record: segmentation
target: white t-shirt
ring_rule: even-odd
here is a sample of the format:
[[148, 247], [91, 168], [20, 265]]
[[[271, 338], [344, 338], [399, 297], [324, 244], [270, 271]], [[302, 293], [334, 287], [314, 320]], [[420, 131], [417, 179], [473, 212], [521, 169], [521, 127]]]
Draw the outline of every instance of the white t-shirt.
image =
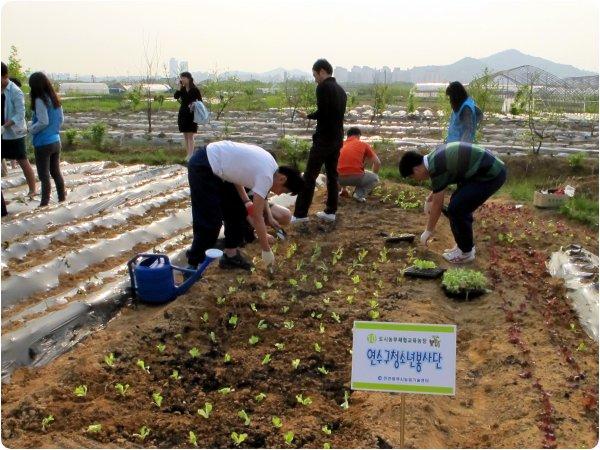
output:
[[266, 199], [273, 184], [273, 178], [278, 166], [274, 158], [267, 151], [256, 145], [226, 141], [220, 141], [207, 144], [207, 157], [214, 174], [223, 180], [251, 189], [260, 196]]

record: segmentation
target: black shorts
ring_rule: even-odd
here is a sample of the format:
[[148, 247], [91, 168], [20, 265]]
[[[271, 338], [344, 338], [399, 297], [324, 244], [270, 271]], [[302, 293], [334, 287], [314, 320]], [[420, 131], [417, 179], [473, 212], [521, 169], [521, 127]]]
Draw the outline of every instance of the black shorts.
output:
[[1, 157], [5, 159], [14, 160], [19, 160], [27, 158], [26, 152], [25, 137], [17, 139], [11, 140], [1, 139]]

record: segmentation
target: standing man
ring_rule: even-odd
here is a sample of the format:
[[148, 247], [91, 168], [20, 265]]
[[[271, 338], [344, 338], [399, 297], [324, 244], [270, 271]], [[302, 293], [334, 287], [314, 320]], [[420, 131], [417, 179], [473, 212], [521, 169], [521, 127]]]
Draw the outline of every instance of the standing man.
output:
[[318, 218], [331, 222], [335, 221], [338, 202], [338, 177], [337, 168], [339, 153], [343, 143], [343, 123], [347, 97], [345, 92], [332, 75], [333, 69], [330, 63], [324, 59], [319, 59], [314, 64], [312, 70], [313, 76], [317, 85], [316, 91], [317, 111], [305, 116], [309, 119], [317, 119], [317, 124], [304, 175], [305, 188], [299, 192], [296, 202], [292, 223], [296, 224], [308, 221], [308, 211], [312, 201], [317, 177], [323, 165], [325, 165], [327, 180], [327, 200], [326, 209], [317, 213]]
[[[378, 157], [368, 143], [361, 141], [361, 130], [357, 127], [351, 127], [347, 133], [347, 138], [341, 150], [338, 164], [339, 180], [340, 185], [344, 187], [344, 191], [346, 186], [356, 186], [352, 197], [359, 202], [365, 202], [367, 197], [379, 181], [378, 173], [381, 163]], [[365, 167], [371, 167], [372, 171], [366, 170]]]
[[269, 191], [278, 194], [290, 192], [295, 194], [303, 188], [303, 181], [297, 169], [283, 166], [279, 167], [270, 153], [258, 146], [228, 141], [218, 141], [196, 149], [188, 163], [188, 175], [190, 187], [193, 225], [193, 243], [187, 254], [189, 264], [193, 269], [204, 260], [205, 251], [215, 245], [223, 222], [225, 227], [225, 246], [224, 253], [219, 262], [221, 268], [239, 268], [250, 270], [253, 265], [240, 254], [239, 248], [243, 243], [247, 212], [245, 206], [250, 200], [244, 188], [252, 189], [253, 193], [252, 219], [262, 251], [262, 258], [267, 266], [274, 264], [274, 257], [269, 245], [264, 219], [264, 208], [268, 206], [266, 199]]
[[432, 236], [441, 213], [444, 200], [444, 189], [451, 184], [457, 184], [457, 190], [452, 194], [447, 210], [447, 214], [456, 244], [454, 248], [446, 250], [443, 254], [444, 259], [455, 264], [472, 262], [475, 257], [475, 251], [472, 226], [473, 222], [473, 212], [478, 208], [502, 186], [506, 179], [506, 170], [503, 162], [486, 149], [478, 145], [462, 142], [455, 142], [441, 145], [425, 157], [413, 151], [408, 151], [403, 155], [399, 164], [400, 175], [419, 181], [431, 179], [432, 192], [427, 199], [426, 211], [430, 211], [426, 229], [421, 236], [421, 244], [426, 245]]

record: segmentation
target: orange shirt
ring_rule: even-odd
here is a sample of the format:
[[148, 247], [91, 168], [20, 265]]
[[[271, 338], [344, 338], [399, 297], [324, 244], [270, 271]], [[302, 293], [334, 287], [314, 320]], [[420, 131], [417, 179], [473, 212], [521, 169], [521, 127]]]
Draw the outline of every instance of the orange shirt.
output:
[[340, 153], [338, 164], [338, 173], [341, 175], [359, 175], [364, 173], [364, 163], [366, 158], [374, 158], [375, 154], [370, 145], [360, 140], [359, 136], [351, 136], [345, 141]]

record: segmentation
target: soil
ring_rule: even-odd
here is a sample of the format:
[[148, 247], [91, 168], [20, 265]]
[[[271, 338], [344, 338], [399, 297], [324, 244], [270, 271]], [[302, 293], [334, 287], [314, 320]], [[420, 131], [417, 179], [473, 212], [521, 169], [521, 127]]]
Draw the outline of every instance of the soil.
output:
[[[253, 273], [220, 270], [216, 265], [185, 295], [165, 306], [155, 307], [133, 304], [97, 333], [45, 367], [18, 369], [2, 388], [2, 443], [10, 448], [53, 447], [85, 448], [190, 447], [189, 432], [194, 431], [199, 447], [233, 448], [232, 431], [248, 434], [241, 447], [285, 447], [284, 432], [293, 431], [292, 447], [322, 448], [326, 442], [337, 448], [390, 448], [400, 446], [400, 395], [349, 391], [353, 320], [370, 320], [371, 300], [378, 302], [379, 321], [457, 324], [456, 396], [406, 395], [406, 448], [488, 447], [515, 448], [594, 447], [598, 440], [598, 345], [586, 336], [564, 295], [562, 283], [549, 277], [545, 265], [551, 252], [574, 241], [595, 250], [599, 239], [593, 231], [548, 212], [519, 208], [504, 199], [490, 201], [476, 215], [477, 259], [468, 266], [486, 273], [493, 292], [468, 302], [457, 302], [445, 297], [438, 280], [415, 280], [401, 276], [413, 257], [432, 260], [447, 268], [439, 253], [453, 244], [447, 221], [441, 217], [435, 239], [428, 250], [407, 242], [385, 247], [385, 236], [409, 232], [419, 235], [427, 219], [407, 201], [396, 201], [400, 190], [423, 199], [425, 192], [420, 188], [388, 183], [363, 205], [343, 198], [335, 227], [310, 223], [307, 230], [289, 230], [289, 239], [275, 250], [279, 268], [272, 277], [259, 268]], [[208, 420], [196, 414], [208, 401], [214, 408]], [[116, 394], [114, 383], [130, 384], [125, 397]], [[72, 390], [83, 383], [88, 389], [86, 397], [76, 397]], [[112, 368], [103, 363], [104, 356], [112, 352], [117, 360]], [[361, 281], [354, 285], [347, 271], [353, 266]], [[136, 435], [144, 424], [151, 429], [144, 441]], [[164, 396], [160, 408], [151, 402], [155, 391]], [[243, 409], [252, 421], [247, 427], [237, 413]], [[342, 258], [333, 266], [332, 253], [341, 247]], [[55, 420], [42, 431], [42, 419], [51, 414]], [[271, 424], [272, 415], [281, 418], [283, 425], [279, 430]], [[316, 194], [313, 210], [321, 209], [322, 192]], [[298, 393], [313, 401], [305, 406], [296, 401]], [[86, 432], [88, 425], [102, 424], [99, 433]], [[255, 243], [246, 248], [248, 256], [259, 254]], [[140, 358], [149, 366], [149, 374], [135, 364]], [[346, 391], [349, 395], [349, 409], [340, 408]], [[182, 376], [179, 381], [169, 377], [175, 369]], [[253, 346], [248, 341], [253, 334], [261, 339]], [[261, 319], [269, 325], [265, 330], [256, 327]], [[360, 250], [369, 250], [361, 263], [358, 257]], [[232, 387], [229, 395], [218, 392], [222, 387]], [[270, 364], [261, 364], [266, 354], [272, 355]], [[261, 392], [267, 397], [260, 403], [254, 397]], [[236, 327], [229, 324], [232, 314], [238, 318]], [[194, 346], [200, 351], [195, 358], [189, 352]], [[160, 342], [166, 346], [162, 354], [156, 347]], [[301, 360], [296, 370], [292, 365], [293, 359]], [[231, 363], [224, 362], [225, 353], [231, 355]], [[321, 431], [326, 424], [332, 434]], [[285, 344], [280, 351], [274, 344]]]

